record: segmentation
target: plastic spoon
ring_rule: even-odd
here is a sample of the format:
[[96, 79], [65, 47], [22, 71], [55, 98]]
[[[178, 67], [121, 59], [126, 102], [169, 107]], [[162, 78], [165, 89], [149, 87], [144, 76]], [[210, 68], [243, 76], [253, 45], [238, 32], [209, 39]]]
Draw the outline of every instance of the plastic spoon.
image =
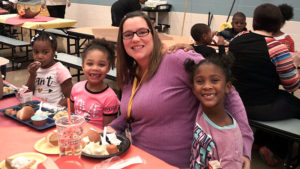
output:
[[106, 126], [105, 126], [103, 131], [102, 144], [103, 145], [107, 145], [108, 143], [106, 141]]
[[41, 108], [42, 109], [43, 102], [40, 102], [39, 107], [39, 109], [34, 113], [37, 114], [41, 114], [42, 112]]

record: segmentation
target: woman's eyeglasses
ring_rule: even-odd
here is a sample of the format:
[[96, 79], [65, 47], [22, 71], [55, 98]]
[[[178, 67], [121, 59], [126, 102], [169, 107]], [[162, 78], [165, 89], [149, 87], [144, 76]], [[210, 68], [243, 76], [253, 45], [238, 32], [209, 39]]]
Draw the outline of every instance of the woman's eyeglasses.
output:
[[123, 32], [122, 35], [123, 40], [125, 40], [132, 39], [134, 36], [135, 33], [138, 37], [143, 37], [148, 35], [150, 31], [150, 29], [142, 28], [140, 29], [139, 29], [135, 32], [129, 31]]

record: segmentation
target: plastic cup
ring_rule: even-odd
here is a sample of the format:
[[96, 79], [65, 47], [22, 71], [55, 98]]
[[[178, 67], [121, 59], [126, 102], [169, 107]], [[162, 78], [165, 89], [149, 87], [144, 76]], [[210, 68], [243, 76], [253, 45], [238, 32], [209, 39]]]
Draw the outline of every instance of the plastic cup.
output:
[[83, 132], [83, 124], [85, 123], [85, 119], [83, 117], [76, 115], [71, 115], [71, 122], [69, 122], [68, 116], [64, 116], [59, 118], [55, 121], [56, 126], [58, 135], [58, 139], [60, 154], [61, 157], [71, 155], [80, 157], [82, 149], [81, 144], [81, 136]]

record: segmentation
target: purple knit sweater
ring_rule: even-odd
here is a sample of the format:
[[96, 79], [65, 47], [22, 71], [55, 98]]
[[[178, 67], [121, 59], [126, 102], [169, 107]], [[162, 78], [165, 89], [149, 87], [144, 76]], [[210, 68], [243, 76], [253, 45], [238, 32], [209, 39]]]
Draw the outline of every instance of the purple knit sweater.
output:
[[[188, 57], [198, 62], [204, 57], [193, 51], [185, 52], [179, 49], [176, 53], [166, 54], [156, 74], [148, 81], [143, 83], [138, 90], [133, 101], [131, 114], [135, 121], [132, 124], [132, 136], [133, 142], [132, 144], [165, 161], [170, 164], [181, 168], [185, 168], [189, 167], [189, 161], [193, 136], [192, 134], [196, 115], [199, 105], [198, 101], [193, 94], [191, 88], [191, 84], [189, 80], [189, 76], [185, 71], [184, 66], [184, 62]], [[251, 150], [253, 139], [253, 134], [251, 129], [248, 124], [246, 113], [241, 100], [237, 92], [233, 89], [226, 102], [226, 108], [233, 116], [239, 124], [243, 136], [244, 146], [244, 155], [251, 157]], [[124, 119], [127, 113], [127, 108], [131, 92], [132, 84], [124, 85], [121, 102], [121, 115], [109, 125], [118, 131], [124, 130], [126, 126]]]

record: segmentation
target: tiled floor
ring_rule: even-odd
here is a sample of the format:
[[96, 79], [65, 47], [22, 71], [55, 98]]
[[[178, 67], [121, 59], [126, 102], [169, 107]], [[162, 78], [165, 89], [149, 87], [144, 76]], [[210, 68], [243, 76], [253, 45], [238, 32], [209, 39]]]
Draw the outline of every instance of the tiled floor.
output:
[[[7, 76], [6, 80], [11, 83], [18, 87], [20, 87], [25, 84], [29, 75], [26, 69], [23, 69], [19, 70], [11, 71], [7, 72]], [[282, 169], [283, 167], [282, 161], [277, 167], [270, 167], [264, 164], [264, 163], [260, 157], [259, 156], [258, 152], [254, 151], [252, 153], [251, 169]], [[110, 80], [106, 80], [107, 83], [113, 88], [115, 88], [115, 84], [114, 82]], [[74, 85], [77, 81], [77, 77], [73, 77], [72, 81]], [[300, 91], [297, 91], [295, 95], [299, 97], [300, 95]], [[84, 76], [81, 76], [81, 80], [85, 80]], [[75, 74], [75, 70], [71, 69], [71, 73], [74, 72]], [[24, 64], [22, 67], [26, 67]], [[300, 165], [299, 167], [296, 169], [300, 169]], [[2, 52], [1, 50], [0, 53]]]

